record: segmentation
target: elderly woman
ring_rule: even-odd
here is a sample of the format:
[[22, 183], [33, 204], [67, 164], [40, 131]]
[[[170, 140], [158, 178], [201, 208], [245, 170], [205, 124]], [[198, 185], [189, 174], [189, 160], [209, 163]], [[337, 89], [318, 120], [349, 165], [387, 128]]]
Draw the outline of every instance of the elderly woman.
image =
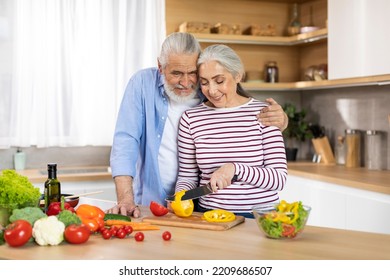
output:
[[[179, 163], [179, 172], [175, 191], [188, 190], [210, 182], [214, 192], [199, 199], [199, 211], [206, 211], [212, 209], [224, 209], [248, 217], [252, 217], [252, 209], [254, 205], [278, 202], [279, 198], [278, 194], [285, 186], [287, 175], [287, 164], [285, 154], [285, 148], [281, 132], [277, 127], [264, 125], [258, 121], [255, 115], [268, 104], [248, 96], [240, 84], [245, 72], [242, 62], [236, 53], [230, 48], [224, 45], [213, 45], [208, 47], [203, 51], [198, 60], [198, 70], [200, 87], [207, 100], [195, 107], [185, 111], [180, 120], [178, 139]], [[237, 179], [232, 182], [233, 176]]]

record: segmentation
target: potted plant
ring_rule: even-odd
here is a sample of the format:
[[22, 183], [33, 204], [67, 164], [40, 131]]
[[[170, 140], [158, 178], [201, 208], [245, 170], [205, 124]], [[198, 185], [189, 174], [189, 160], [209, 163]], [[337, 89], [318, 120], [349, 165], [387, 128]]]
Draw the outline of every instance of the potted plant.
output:
[[307, 139], [312, 138], [312, 133], [309, 128], [309, 124], [305, 120], [306, 115], [306, 111], [303, 109], [300, 111], [297, 110], [296, 106], [290, 103], [288, 103], [283, 106], [283, 109], [287, 115], [289, 119], [288, 127], [283, 131], [283, 136], [285, 140], [286, 150], [286, 156], [288, 161], [295, 161], [297, 154], [298, 150], [297, 143], [303, 142]]

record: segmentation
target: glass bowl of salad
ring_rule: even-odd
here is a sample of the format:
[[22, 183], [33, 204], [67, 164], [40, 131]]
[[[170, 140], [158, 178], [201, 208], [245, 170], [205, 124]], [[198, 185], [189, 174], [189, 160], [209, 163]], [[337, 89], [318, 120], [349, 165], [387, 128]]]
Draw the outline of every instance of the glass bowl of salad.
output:
[[300, 201], [289, 203], [283, 200], [279, 203], [275, 204], [267, 204], [254, 206], [252, 209], [257, 224], [260, 229], [267, 237], [275, 239], [291, 239], [297, 237], [303, 230], [309, 217], [311, 207], [304, 205]]

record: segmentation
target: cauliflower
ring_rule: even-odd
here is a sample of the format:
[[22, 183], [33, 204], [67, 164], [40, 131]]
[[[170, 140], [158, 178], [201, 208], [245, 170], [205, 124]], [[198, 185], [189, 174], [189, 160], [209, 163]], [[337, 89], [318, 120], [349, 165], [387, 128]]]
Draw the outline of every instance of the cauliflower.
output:
[[57, 245], [61, 243], [64, 239], [64, 235], [65, 227], [64, 223], [58, 220], [57, 216], [49, 216], [38, 219], [34, 224], [33, 229], [33, 235], [35, 242], [42, 246], [45, 245]]

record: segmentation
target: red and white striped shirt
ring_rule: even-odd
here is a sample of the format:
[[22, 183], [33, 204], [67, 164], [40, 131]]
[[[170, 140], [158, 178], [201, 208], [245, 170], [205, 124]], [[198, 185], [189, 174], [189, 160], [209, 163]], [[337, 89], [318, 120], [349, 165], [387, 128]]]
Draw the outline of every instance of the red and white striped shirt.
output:
[[200, 179], [200, 186], [208, 183], [213, 172], [225, 163], [233, 163], [236, 169], [237, 181], [225, 188], [209, 195], [204, 196], [199, 199], [199, 206], [209, 209], [223, 209], [234, 212], [251, 212], [254, 205], [276, 202], [279, 200], [278, 193], [285, 185], [287, 177], [287, 165], [284, 142], [281, 132], [276, 126], [264, 126], [258, 121], [256, 116], [262, 108], [268, 106], [268, 104], [251, 98], [249, 102], [241, 106], [232, 108], [212, 108], [203, 103], [186, 111], [180, 119], [178, 136], [179, 170], [178, 179], [176, 185], [176, 191], [187, 190], [197, 187]]

